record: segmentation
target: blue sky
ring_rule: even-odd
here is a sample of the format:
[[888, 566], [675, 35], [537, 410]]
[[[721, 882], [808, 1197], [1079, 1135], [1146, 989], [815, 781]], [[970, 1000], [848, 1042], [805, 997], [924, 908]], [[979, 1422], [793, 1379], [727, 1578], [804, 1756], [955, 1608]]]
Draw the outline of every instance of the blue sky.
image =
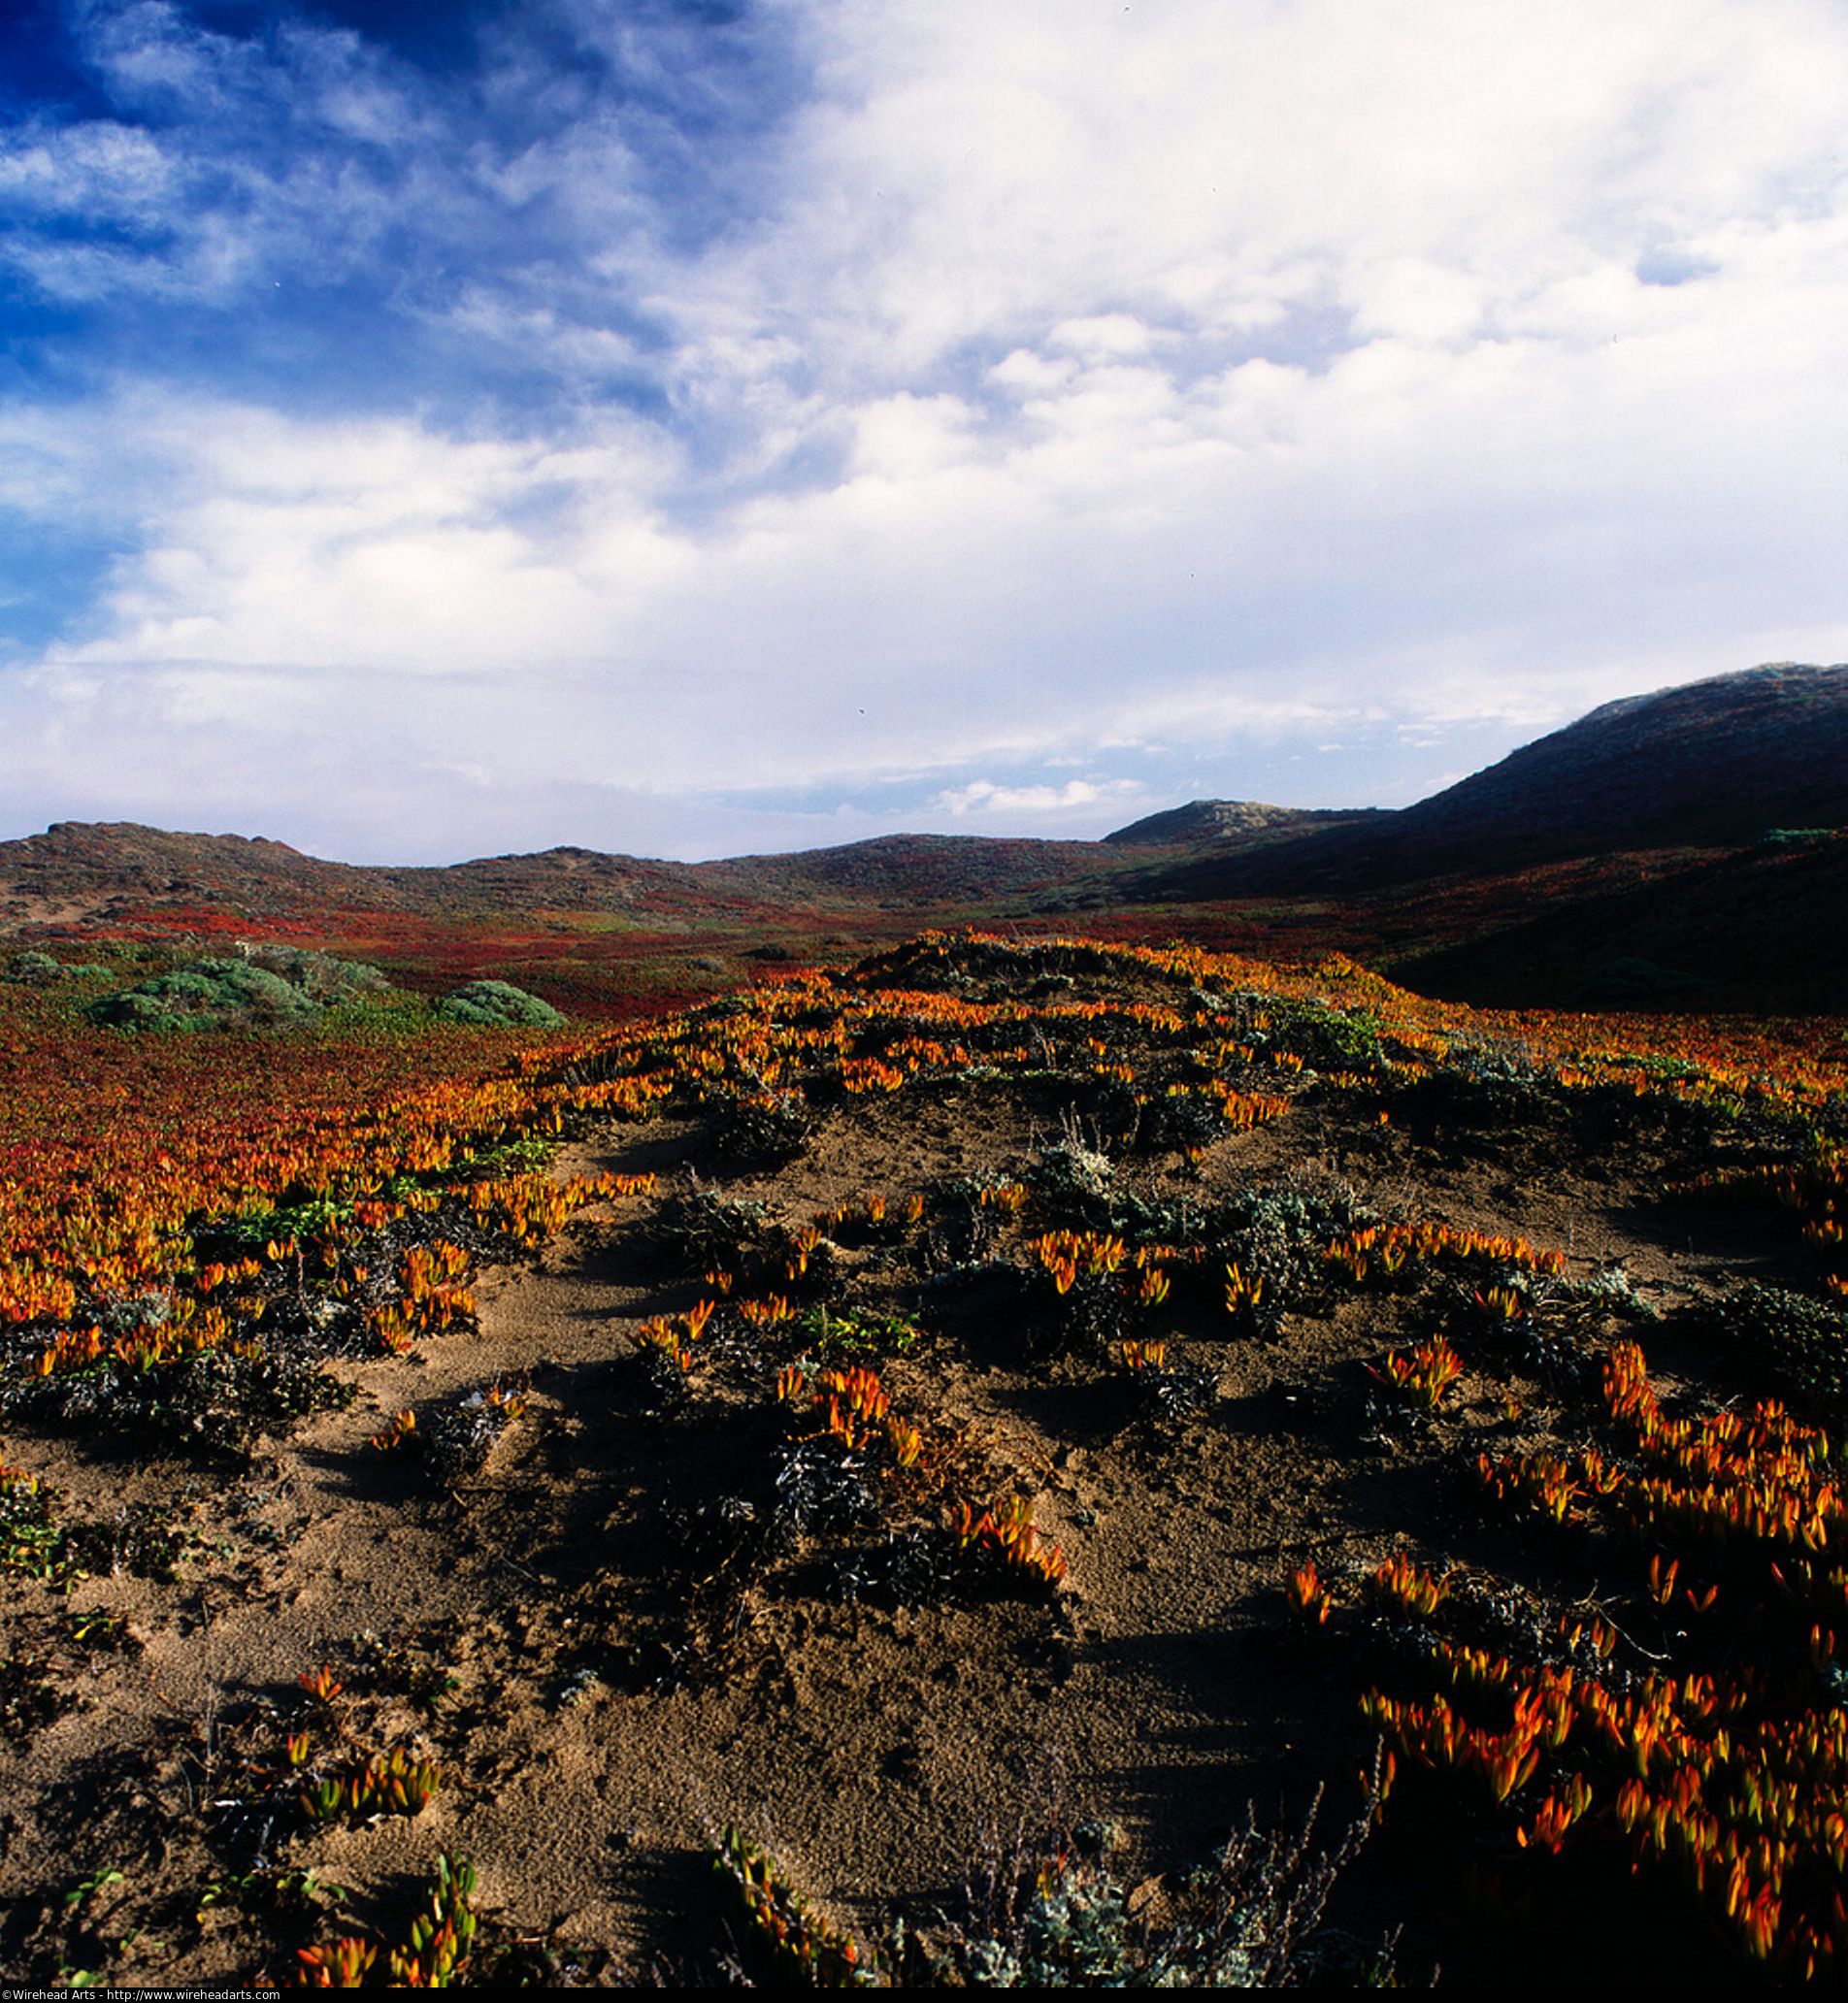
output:
[[0, 16], [0, 837], [77, 817], [266, 834], [346, 860], [440, 860], [563, 841], [683, 857], [809, 845], [891, 830], [1090, 836], [1197, 794], [1311, 804], [1404, 804], [1606, 699], [1775, 659], [1842, 660], [1848, 544], [1848, 10], [1821, 0], [18, 0]]

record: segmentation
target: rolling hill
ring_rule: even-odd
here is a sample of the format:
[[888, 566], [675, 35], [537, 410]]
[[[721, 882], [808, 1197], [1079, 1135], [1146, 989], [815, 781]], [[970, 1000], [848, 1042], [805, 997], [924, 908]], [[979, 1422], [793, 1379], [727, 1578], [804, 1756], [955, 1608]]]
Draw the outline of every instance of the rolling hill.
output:
[[1344, 948], [1435, 992], [1476, 1002], [1828, 1009], [1848, 1006], [1839, 919], [1848, 872], [1848, 669], [1784, 663], [1610, 703], [1421, 803], [1400, 810], [1308, 810], [1207, 799], [1147, 816], [1094, 842], [899, 835], [806, 852], [683, 864], [567, 847], [435, 867], [358, 867], [317, 859], [272, 840], [70, 821], [0, 847], [0, 930], [25, 939], [117, 932], [276, 928], [389, 952], [393, 926], [578, 937], [600, 926], [668, 939], [682, 958], [700, 946], [800, 954], [823, 932], [868, 941], [924, 923], [1067, 920], [1131, 936], [1181, 929], [1260, 949]]

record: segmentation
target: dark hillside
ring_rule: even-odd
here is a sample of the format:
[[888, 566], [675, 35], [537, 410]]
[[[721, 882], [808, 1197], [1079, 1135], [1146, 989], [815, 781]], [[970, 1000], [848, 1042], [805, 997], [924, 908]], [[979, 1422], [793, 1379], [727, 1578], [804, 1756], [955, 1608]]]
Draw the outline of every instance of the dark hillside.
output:
[[1551, 902], [1523, 898], [1520, 877], [1505, 880], [1504, 923], [1485, 912], [1480, 931], [1448, 944], [1390, 958], [1393, 974], [1427, 993], [1480, 1005], [1844, 1013], [1848, 1003], [1848, 832], [1786, 845], [1774, 840], [1742, 850], [1632, 856], [1605, 873], [1606, 887]]
[[1146, 878], [1145, 891], [1157, 899], [1336, 894], [1450, 873], [1501, 872], [1565, 858], [1623, 851], [1747, 846], [1773, 830], [1799, 831], [1848, 826], [1848, 668], [1775, 664], [1610, 704], [1411, 807], [1352, 827], [1338, 827], [1253, 852], [1201, 855]]
[[698, 866], [708, 883], [785, 896], [802, 892], [880, 902], [899, 901], [908, 908], [922, 908], [938, 903], [957, 903], [1034, 892], [1122, 870], [1129, 861], [1096, 842], [901, 835], [795, 854], [747, 857]]
[[1848, 823], [1848, 668], [1776, 664], [1609, 704], [1397, 816], [1388, 839], [1410, 850], [1453, 851], [1464, 844], [1520, 848], [1533, 857], [1591, 853], [1604, 849], [1748, 843], [1771, 828], [1838, 827]]

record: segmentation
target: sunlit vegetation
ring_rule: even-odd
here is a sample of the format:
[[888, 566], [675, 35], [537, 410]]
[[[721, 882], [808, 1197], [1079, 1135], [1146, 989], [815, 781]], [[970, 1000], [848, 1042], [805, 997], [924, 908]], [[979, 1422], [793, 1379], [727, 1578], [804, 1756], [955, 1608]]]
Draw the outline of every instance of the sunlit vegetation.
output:
[[[83, 975], [9, 982], [0, 1161], [0, 1572], [41, 1596], [106, 1573], [172, 1577], [186, 1544], [156, 1511], [86, 1524], [32, 1467], [35, 1442], [74, 1434], [97, 1451], [233, 1467], [345, 1400], [360, 1366], [397, 1371], [357, 1477], [434, 1508], [532, 1428], [532, 1380], [484, 1361], [443, 1399], [417, 1390], [417, 1360], [473, 1342], [486, 1278], [588, 1223], [647, 1249], [656, 1300], [609, 1335], [616, 1406], [655, 1429], [662, 1464], [696, 1441], [708, 1487], [664, 1495], [644, 1535], [660, 1587], [627, 1654], [585, 1643], [584, 1683], [658, 1694], [726, 1678], [748, 1606], [970, 1608], [1048, 1628], [1087, 1579], [1083, 1519], [1053, 1525], [992, 1437], [949, 1415], [941, 1378], [968, 1344], [1134, 1427], [1148, 1463], [1181, 1465], [1220, 1410], [1225, 1346], [1273, 1344], [1292, 1320], [1339, 1332], [1349, 1376], [1306, 1392], [1366, 1446], [1448, 1458], [1473, 1559], [1450, 1569], [1417, 1522], [1366, 1553], [1285, 1559], [1272, 1639], [1341, 1688], [1331, 1742], [1352, 1775], [1377, 1735], [1388, 1755], [1361, 1814], [1374, 1847], [1423, 1843], [1527, 1913], [1619, 1911], [1634, 1876], [1739, 1972], [1838, 1979], [1848, 1958], [1848, 1515], [1829, 1428], [1843, 1422], [1848, 1048], [1837, 1026], [1475, 1012], [1412, 997], [1340, 957], [1295, 969], [1172, 947], [933, 934], [844, 970], [789, 968], [719, 1002], [611, 1027], [556, 1027], [478, 986], [482, 1026], [454, 1030], [360, 980], [302, 1010], [226, 970], [209, 997], [158, 975], [120, 992], [211, 1014], [233, 989], [264, 1005], [264, 1028], [125, 1035]], [[375, 1663], [363, 1705], [327, 1664], [217, 1737], [193, 1802], [265, 1933], [249, 1977], [319, 1987], [450, 1985], [484, 1968], [474, 1865], [444, 1850], [412, 1914], [367, 1926], [278, 1886], [338, 1832], [389, 1820], [425, 1828], [473, 1785], [467, 1732], [438, 1737], [446, 1672]], [[711, 1846], [742, 1959], [772, 1983], [1274, 1982], [1334, 1968], [1321, 1918], [1336, 1863], [1240, 1838], [1140, 1922], [1101, 1857], [1072, 1847], [1020, 1882], [1008, 1921], [866, 1944], [808, 1901], [772, 1852], [729, 1824]], [[1660, 1198], [1781, 1218], [1796, 1271], [1680, 1306], [1665, 1325], [1725, 1380], [1653, 1377], [1637, 1339], [1659, 1313], [1623, 1273], [1526, 1231], [1447, 1218], [1427, 1191], [1385, 1200], [1326, 1167], [1241, 1172], [1242, 1154], [1317, 1122], [1365, 1148], [1414, 1131], [1458, 1146], [1532, 1129], [1591, 1148], [1675, 1150]], [[1037, 1144], [957, 1175], [893, 1179], [816, 1211], [727, 1192], [725, 1176], [799, 1164], [830, 1121], [891, 1119], [956, 1095], [1029, 1111]], [[711, 1180], [562, 1169], [556, 1149], [674, 1119], [696, 1136]], [[0, 1706], [28, 1741], [57, 1710], [49, 1648]], [[389, 1678], [424, 1722], [384, 1727]], [[1443, 1941], [1441, 1893], [1419, 1938]], [[582, 1626], [610, 1624], [592, 1587]]]

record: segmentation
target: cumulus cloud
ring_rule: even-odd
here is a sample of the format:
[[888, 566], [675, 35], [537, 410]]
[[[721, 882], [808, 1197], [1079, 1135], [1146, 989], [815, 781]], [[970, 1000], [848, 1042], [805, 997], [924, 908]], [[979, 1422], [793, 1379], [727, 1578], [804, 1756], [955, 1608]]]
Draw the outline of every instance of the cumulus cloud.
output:
[[1125, 779], [1100, 781], [1075, 778], [1061, 785], [1006, 786], [983, 779], [939, 793], [932, 805], [958, 818], [975, 814], [1014, 817], [1069, 816], [1073, 809], [1094, 807], [1105, 802], [1119, 804], [1143, 790], [1136, 781]]
[[274, 834], [284, 809], [385, 853], [496, 829], [692, 852], [737, 832], [928, 824], [1103, 832], [1125, 801], [1239, 793], [1307, 804], [1406, 798], [1600, 700], [1778, 656], [1838, 658], [1848, 463], [1840, 449], [1839, 384], [1848, 373], [1848, 183], [1837, 134], [1848, 22], [1825, 0], [1544, 0], [1514, 16], [1466, 1], [1228, 10], [1218, 2], [762, 5], [723, 28], [583, 0], [512, 10], [462, 68], [421, 66], [363, 34], [286, 19], [262, 37], [207, 30], [181, 5], [143, 0], [71, 16], [109, 116], [41, 109], [0, 139], [0, 265], [50, 312], [1, 421], [0, 506], [39, 551], [0, 592], [18, 634], [0, 682], [15, 800], [92, 797], [103, 772], [152, 819], [203, 799]]

